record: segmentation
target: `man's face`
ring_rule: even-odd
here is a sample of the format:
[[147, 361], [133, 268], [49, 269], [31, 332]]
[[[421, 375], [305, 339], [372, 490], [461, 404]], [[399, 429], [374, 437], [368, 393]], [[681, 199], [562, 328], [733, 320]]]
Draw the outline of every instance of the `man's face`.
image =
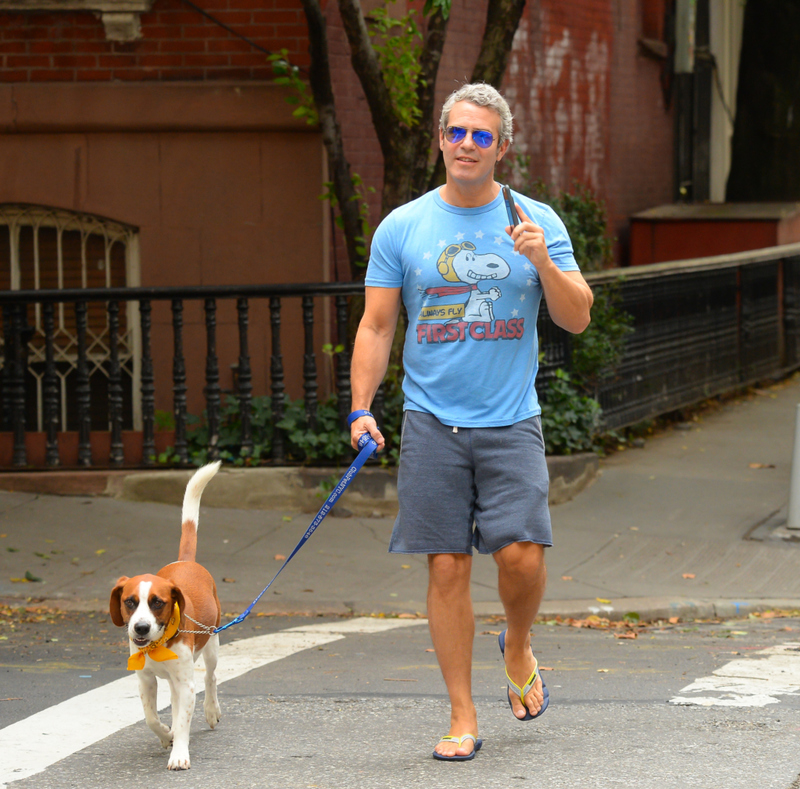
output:
[[[440, 129], [440, 147], [443, 152], [444, 163], [449, 177], [465, 183], [477, 183], [492, 179], [495, 165], [503, 156], [508, 146], [508, 141], [499, 148], [500, 115], [489, 108], [477, 106], [467, 101], [462, 101], [455, 104], [450, 113], [447, 126], [464, 127], [468, 133], [459, 143], [450, 143]], [[480, 147], [474, 142], [471, 131], [486, 131], [492, 134], [494, 142], [487, 148]]]

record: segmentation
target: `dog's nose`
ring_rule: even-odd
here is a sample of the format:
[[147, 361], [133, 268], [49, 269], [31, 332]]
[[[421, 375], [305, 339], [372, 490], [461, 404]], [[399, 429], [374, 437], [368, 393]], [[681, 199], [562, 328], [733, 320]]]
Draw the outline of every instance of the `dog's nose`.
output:
[[145, 622], [139, 622], [134, 625], [134, 631], [138, 636], [143, 636], [149, 633], [150, 629], [150, 625]]

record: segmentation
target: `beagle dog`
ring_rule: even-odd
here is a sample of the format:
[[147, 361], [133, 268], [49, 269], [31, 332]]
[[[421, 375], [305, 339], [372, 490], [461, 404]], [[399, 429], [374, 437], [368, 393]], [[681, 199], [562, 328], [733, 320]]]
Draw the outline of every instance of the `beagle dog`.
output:
[[[202, 467], [193, 475], [186, 488], [182, 511], [182, 527], [178, 560], [165, 566], [158, 573], [119, 578], [111, 593], [110, 616], [115, 625], [127, 627], [131, 655], [128, 662], [128, 669], [137, 671], [141, 699], [147, 725], [158, 736], [165, 750], [172, 745], [168, 770], [190, 769], [189, 743], [190, 730], [195, 704], [194, 660], [202, 653], [206, 670], [204, 711], [207, 722], [213, 730], [221, 716], [217, 693], [215, 673], [220, 639], [214, 629], [220, 625], [221, 611], [215, 583], [208, 571], [195, 561], [200, 498], [206, 485], [219, 470], [220, 461]], [[160, 722], [157, 710], [157, 678], [169, 680], [172, 705], [172, 728]]]

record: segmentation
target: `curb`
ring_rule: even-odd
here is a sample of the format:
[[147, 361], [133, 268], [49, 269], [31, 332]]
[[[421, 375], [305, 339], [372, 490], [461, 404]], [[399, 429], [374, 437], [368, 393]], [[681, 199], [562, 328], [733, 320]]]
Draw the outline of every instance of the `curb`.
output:
[[[225, 485], [211, 485], [203, 494], [203, 506], [235, 509], [316, 512], [344, 471], [345, 467], [270, 467], [242, 468], [225, 466], [219, 471]], [[84, 470], [0, 472], [0, 490], [48, 495], [106, 496], [120, 500], [163, 503], [178, 506], [182, 503], [186, 485], [194, 470], [88, 469]], [[395, 517], [398, 507], [396, 470], [367, 466], [355, 477], [335, 511], [337, 516]], [[599, 473], [599, 459], [594, 453], [581, 453], [570, 456], [546, 457], [550, 479], [549, 504], [556, 505], [571, 500], [595, 481]]]
[[560, 618], [584, 619], [592, 614], [613, 620], [620, 620], [628, 613], [638, 613], [640, 622], [652, 622], [677, 617], [684, 619], [725, 619], [743, 618], [750, 614], [774, 610], [800, 611], [800, 599], [773, 598], [753, 599], [749, 600], [716, 598], [705, 599], [656, 597], [652, 598], [623, 598], [604, 603], [594, 600], [543, 601], [537, 619]]

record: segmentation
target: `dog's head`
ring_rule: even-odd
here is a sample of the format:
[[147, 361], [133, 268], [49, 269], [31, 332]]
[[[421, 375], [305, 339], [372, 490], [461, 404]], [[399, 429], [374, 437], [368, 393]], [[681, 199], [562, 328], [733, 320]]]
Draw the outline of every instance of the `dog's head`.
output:
[[182, 611], [184, 607], [184, 597], [180, 589], [167, 579], [152, 575], [141, 575], [131, 578], [121, 576], [111, 593], [109, 608], [113, 623], [120, 627], [127, 625], [128, 636], [136, 647], [143, 648], [163, 635], [173, 613], [176, 601]]

